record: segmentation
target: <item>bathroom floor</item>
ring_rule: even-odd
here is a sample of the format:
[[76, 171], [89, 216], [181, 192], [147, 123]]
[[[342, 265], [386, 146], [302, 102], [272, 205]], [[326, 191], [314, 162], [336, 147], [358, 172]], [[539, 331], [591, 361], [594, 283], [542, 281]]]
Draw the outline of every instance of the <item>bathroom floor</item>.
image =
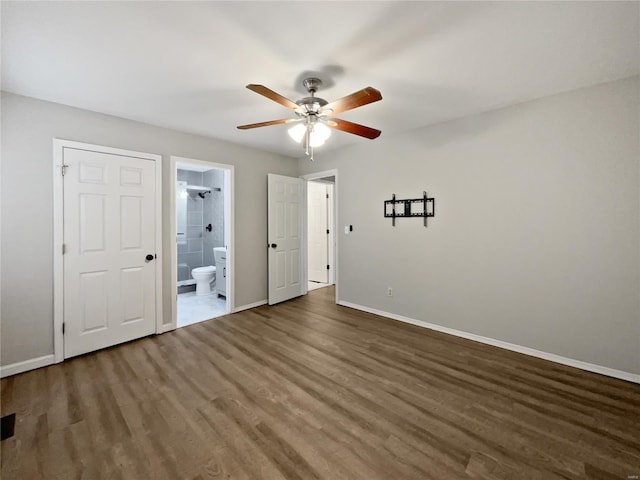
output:
[[196, 296], [195, 291], [178, 294], [177, 307], [177, 327], [181, 327], [213, 318], [223, 315], [227, 313], [226, 299], [223, 297], [219, 297], [215, 294], [203, 296]]

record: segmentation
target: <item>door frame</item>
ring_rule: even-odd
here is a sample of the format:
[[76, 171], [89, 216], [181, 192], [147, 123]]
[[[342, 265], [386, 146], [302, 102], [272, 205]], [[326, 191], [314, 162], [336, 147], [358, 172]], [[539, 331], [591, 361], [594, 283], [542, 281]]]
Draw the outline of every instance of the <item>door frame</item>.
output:
[[153, 154], [67, 140], [54, 138], [53, 143], [53, 307], [53, 324], [54, 358], [55, 364], [64, 361], [64, 338], [63, 333], [64, 307], [64, 262], [63, 253], [64, 227], [63, 223], [64, 207], [64, 197], [62, 168], [64, 156], [64, 149], [68, 148], [143, 159], [153, 161], [155, 168], [155, 217], [156, 269], [155, 281], [156, 333], [160, 333], [163, 319], [162, 297], [162, 265], [163, 261], [162, 228], [162, 156], [158, 154]]
[[[317, 180], [307, 180], [307, 202], [309, 199], [309, 183], [323, 186], [328, 197], [323, 199], [323, 203], [326, 210], [326, 228], [327, 232], [324, 234], [324, 238], [327, 243], [326, 263], [330, 268], [327, 269], [327, 284], [331, 285], [335, 284], [335, 260], [334, 256], [335, 238], [335, 226], [333, 220], [334, 183], [321, 179]], [[311, 254], [309, 250], [310, 238], [307, 236], [307, 255], [309, 260]], [[307, 226], [309, 222], [309, 206], [307, 203]], [[309, 231], [307, 228], [307, 235], [309, 235]]]
[[304, 266], [303, 271], [304, 293], [308, 293], [308, 237], [307, 233], [308, 223], [307, 186], [307, 182], [313, 180], [317, 180], [328, 177], [335, 177], [333, 192], [332, 213], [332, 225], [329, 226], [335, 233], [333, 236], [334, 241], [333, 250], [333, 255], [335, 294], [335, 300], [337, 304], [339, 300], [339, 264], [338, 260], [339, 256], [339, 252], [338, 217], [339, 207], [338, 209], [339, 200], [338, 187], [339, 183], [338, 169], [332, 169], [319, 172], [316, 172], [300, 176], [304, 181], [303, 188], [303, 212], [304, 210], [303, 223], [304, 240], [303, 243], [303, 258]]
[[228, 314], [235, 312], [234, 297], [235, 272], [234, 215], [234, 165], [213, 162], [177, 156], [170, 156], [169, 191], [170, 202], [169, 209], [171, 247], [170, 252], [170, 259], [171, 269], [170, 273], [171, 311], [171, 323], [162, 326], [162, 333], [176, 328], [177, 320], [177, 254], [176, 201], [177, 163], [186, 163], [204, 166], [225, 171], [224, 186], [225, 203], [224, 207], [225, 227], [225, 243], [227, 247], [227, 290], [226, 301]]

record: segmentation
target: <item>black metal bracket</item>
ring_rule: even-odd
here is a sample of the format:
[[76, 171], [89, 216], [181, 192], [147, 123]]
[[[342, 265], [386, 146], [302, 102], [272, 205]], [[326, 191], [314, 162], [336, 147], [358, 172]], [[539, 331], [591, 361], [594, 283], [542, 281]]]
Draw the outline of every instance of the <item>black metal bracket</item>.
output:
[[[427, 227], [427, 217], [434, 217], [435, 213], [435, 198], [428, 198], [425, 190], [422, 198], [413, 199], [397, 200], [395, 194], [392, 195], [392, 199], [384, 201], [384, 216], [387, 218], [392, 218], [392, 226], [395, 226], [395, 222], [396, 218], [407, 217], [423, 217], [424, 227]], [[400, 212], [396, 211], [396, 205], [403, 205], [403, 206]], [[422, 204], [422, 209], [419, 209], [419, 205], [415, 205], [418, 209], [414, 209], [414, 204]]]

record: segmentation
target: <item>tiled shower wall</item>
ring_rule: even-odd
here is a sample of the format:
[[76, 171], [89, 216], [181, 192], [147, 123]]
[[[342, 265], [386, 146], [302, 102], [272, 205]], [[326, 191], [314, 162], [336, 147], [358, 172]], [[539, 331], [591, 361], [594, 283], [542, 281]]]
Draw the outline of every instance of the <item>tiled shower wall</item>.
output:
[[[203, 243], [204, 247], [203, 258], [205, 265], [215, 265], [213, 247], [224, 246], [224, 171], [216, 169], [204, 172], [203, 179], [204, 185], [212, 188], [212, 194], [205, 199], [204, 204], [204, 214], [203, 216], [205, 225], [211, 222], [212, 226], [212, 232], [204, 231]], [[215, 191], [214, 188], [220, 188], [220, 191]]]
[[[187, 199], [187, 221], [186, 244], [178, 244], [178, 281], [191, 279], [191, 269], [205, 265], [214, 265], [213, 247], [224, 246], [224, 198], [223, 194], [224, 174], [222, 170], [211, 170], [204, 173], [177, 169], [177, 181], [186, 181], [188, 185], [208, 186], [213, 190], [202, 199], [197, 193], [190, 193]], [[212, 224], [212, 232], [208, 232], [203, 228], [210, 223]], [[222, 191], [214, 191], [213, 188], [220, 188]]]
[[[186, 244], [178, 244], [178, 281], [187, 280], [191, 278], [190, 272], [192, 269], [203, 265], [203, 200], [196, 194], [190, 193], [187, 199], [187, 221]], [[177, 181], [186, 181], [188, 185], [203, 185], [203, 173], [177, 169]]]

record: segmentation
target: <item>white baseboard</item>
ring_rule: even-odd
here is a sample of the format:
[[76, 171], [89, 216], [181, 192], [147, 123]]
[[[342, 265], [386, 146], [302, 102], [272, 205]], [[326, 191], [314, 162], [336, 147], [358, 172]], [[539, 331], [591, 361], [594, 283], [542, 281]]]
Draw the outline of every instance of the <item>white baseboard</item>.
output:
[[249, 304], [243, 305], [235, 308], [232, 313], [237, 313], [242, 311], [245, 310], [258, 307], [269, 303], [267, 299], [260, 301]]
[[383, 311], [344, 301], [337, 301], [338, 304], [384, 317], [456, 336], [520, 353], [565, 365], [588, 371], [640, 384], [640, 375], [573, 359], [506, 342], [461, 331], [419, 320]]
[[55, 358], [53, 354], [44, 356], [0, 367], [0, 378], [4, 378], [13, 375], [46, 366], [51, 365], [55, 363]]

